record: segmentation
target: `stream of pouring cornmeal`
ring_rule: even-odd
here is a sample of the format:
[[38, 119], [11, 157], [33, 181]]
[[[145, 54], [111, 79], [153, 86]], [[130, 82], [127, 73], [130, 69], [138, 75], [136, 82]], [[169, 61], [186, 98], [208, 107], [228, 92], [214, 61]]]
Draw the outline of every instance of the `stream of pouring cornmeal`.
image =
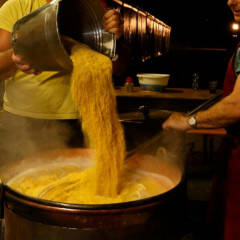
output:
[[121, 202], [135, 200], [162, 193], [168, 190], [164, 184], [156, 177], [150, 177], [142, 172], [133, 171], [124, 167], [125, 147], [124, 133], [117, 114], [116, 105], [116, 99], [112, 81], [112, 64], [109, 58], [91, 49], [87, 46], [83, 44], [75, 44], [72, 49], [71, 58], [74, 66], [71, 76], [71, 88], [73, 99], [79, 112], [79, 117], [87, 146], [94, 151], [93, 159], [95, 164], [88, 168], [82, 168], [79, 166], [57, 166], [47, 171], [37, 170], [25, 174], [12, 180], [9, 184], [12, 188], [24, 194], [31, 196], [59, 202], [83, 204], [97, 204]]

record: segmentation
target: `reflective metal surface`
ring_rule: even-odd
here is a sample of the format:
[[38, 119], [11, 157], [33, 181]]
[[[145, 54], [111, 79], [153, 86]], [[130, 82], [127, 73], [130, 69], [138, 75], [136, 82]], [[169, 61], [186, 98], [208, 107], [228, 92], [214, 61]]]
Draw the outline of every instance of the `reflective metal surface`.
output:
[[[33, 198], [19, 193], [4, 185], [4, 210], [5, 228], [4, 239], [7, 240], [75, 240], [79, 239], [84, 240], [100, 240], [104, 239], [125, 240], [150, 240], [161, 239], [168, 240], [177, 239], [176, 235], [181, 227], [180, 223], [184, 214], [185, 190], [185, 184], [184, 175], [181, 169], [174, 163], [162, 161], [157, 158], [150, 155], [145, 155], [137, 154], [127, 163], [130, 168], [142, 170], [151, 173], [158, 173], [159, 171], [170, 179], [174, 183], [174, 187], [165, 193], [147, 198], [134, 201], [119, 203], [93, 205], [95, 204], [68, 204]], [[48, 163], [60, 163], [64, 161], [89, 161], [91, 153], [88, 149], [77, 149], [65, 149], [44, 153], [12, 163], [6, 165], [0, 169], [3, 182], [7, 182], [13, 177], [25, 170]]]
[[132, 46], [132, 50], [134, 57], [139, 59], [143, 62], [151, 58], [159, 56], [165, 54], [169, 51], [170, 47], [170, 41], [171, 27], [159, 19], [155, 17], [148, 12], [143, 10], [136, 6], [130, 4], [131, 0], [127, 2], [119, 0], [112, 0], [116, 5], [121, 8], [121, 12], [123, 16], [124, 22], [124, 40]]
[[33, 68], [42, 71], [48, 71], [71, 70], [72, 64], [67, 51], [65, 49], [61, 37], [63, 35], [70, 37], [77, 41], [85, 43], [95, 50], [112, 58], [115, 56], [115, 48], [116, 42], [114, 37], [112, 34], [104, 32], [102, 23], [105, 11], [101, 3], [97, 0], [54, 0], [41, 8], [28, 15], [16, 22], [13, 29], [12, 36], [12, 45], [16, 54], [21, 55], [25, 61], [29, 62]]

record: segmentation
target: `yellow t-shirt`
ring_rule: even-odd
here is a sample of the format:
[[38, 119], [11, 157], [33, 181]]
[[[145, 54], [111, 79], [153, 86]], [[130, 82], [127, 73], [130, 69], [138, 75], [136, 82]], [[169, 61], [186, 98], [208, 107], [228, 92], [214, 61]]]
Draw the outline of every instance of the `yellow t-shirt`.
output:
[[[76, 119], [78, 116], [76, 108], [75, 108], [70, 90], [70, 76], [60, 72], [42, 72], [40, 75], [26, 74], [18, 70], [15, 75], [5, 80], [5, 88], [3, 109], [11, 113], [23, 116], [42, 119]], [[17, 20], [34, 11], [47, 3], [46, 0], [8, 0], [0, 9], [0, 28], [5, 30], [11, 32], [14, 24]]]

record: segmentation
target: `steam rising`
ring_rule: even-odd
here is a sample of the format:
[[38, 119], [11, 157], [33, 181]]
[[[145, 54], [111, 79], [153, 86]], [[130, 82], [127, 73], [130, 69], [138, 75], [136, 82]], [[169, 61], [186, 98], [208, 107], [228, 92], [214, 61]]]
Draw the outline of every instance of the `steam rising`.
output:
[[6, 112], [1, 112], [0, 129], [0, 166], [11, 161], [18, 160], [28, 156], [33, 155], [38, 152], [69, 147], [71, 144], [72, 135], [75, 134], [78, 136], [78, 142], [81, 137], [80, 130], [76, 133], [73, 132], [73, 128], [68, 125], [65, 120], [60, 121], [52, 120], [42, 120], [20, 117], [10, 114]]
[[[156, 155], [159, 157], [161, 156], [163, 160], [167, 161], [171, 161], [172, 163], [176, 163], [179, 167], [184, 168], [185, 160], [187, 152], [188, 147], [187, 149], [186, 141], [185, 136], [186, 138], [185, 132], [170, 130], [166, 130], [161, 133], [161, 136], [159, 144], [159, 145], [163, 147], [158, 147]], [[166, 150], [163, 153], [162, 148]]]
[[[19, 117], [2, 111], [0, 121], [0, 167], [6, 163], [16, 160], [22, 159], [40, 152], [45, 152], [49, 150], [62, 149], [72, 147], [81, 147], [83, 144], [80, 126], [76, 121], [71, 125], [78, 125], [78, 129], [70, 126], [64, 120], [60, 121], [52, 120], [41, 120]], [[187, 150], [185, 139], [185, 133], [171, 130], [164, 131], [161, 131], [149, 140], [145, 140], [143, 144], [137, 144], [136, 153], [155, 156], [160, 161], [165, 161], [173, 164], [180, 168], [182, 172], [183, 172]], [[129, 144], [128, 139], [126, 144]]]
[[142, 154], [152, 155], [156, 157], [161, 161], [165, 161], [176, 165], [183, 170], [185, 162], [185, 158], [187, 153], [187, 146], [185, 142], [185, 133], [183, 132], [172, 130], [166, 130], [160, 132], [153, 137], [149, 140], [138, 146], [137, 147], [134, 151], [137, 153]]

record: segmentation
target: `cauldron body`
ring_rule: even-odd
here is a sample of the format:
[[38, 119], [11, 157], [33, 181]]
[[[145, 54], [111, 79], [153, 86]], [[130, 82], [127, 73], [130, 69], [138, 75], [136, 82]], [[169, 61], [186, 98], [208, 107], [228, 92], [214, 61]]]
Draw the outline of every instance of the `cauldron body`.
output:
[[[182, 226], [184, 222], [186, 197], [185, 190], [185, 181], [181, 170], [172, 164], [164, 162], [162, 163], [152, 164], [157, 158], [149, 157], [134, 156], [128, 163], [130, 167], [144, 168], [144, 170], [156, 172], [159, 171], [168, 176], [176, 185], [169, 191], [159, 195], [145, 199], [129, 202], [113, 204], [89, 205], [69, 204], [47, 201], [26, 196], [19, 193], [4, 185], [2, 197], [4, 212], [5, 229], [4, 236], [4, 240], [40, 240], [44, 239], [51, 240], [87, 240], [92, 239], [96, 240], [101, 239], [127, 240], [142, 239], [161, 239], [166, 240], [178, 239], [181, 234]], [[73, 157], [78, 155], [89, 156], [89, 151], [81, 149], [69, 149], [67, 150], [62, 150], [45, 155], [34, 156], [34, 161], [30, 158], [14, 164], [3, 167], [0, 171], [4, 183], [15, 175], [21, 170], [23, 166], [30, 168], [34, 166], [40, 166], [40, 163], [48, 161], [61, 161], [65, 158]], [[144, 161], [150, 161], [149, 164], [144, 164]]]

